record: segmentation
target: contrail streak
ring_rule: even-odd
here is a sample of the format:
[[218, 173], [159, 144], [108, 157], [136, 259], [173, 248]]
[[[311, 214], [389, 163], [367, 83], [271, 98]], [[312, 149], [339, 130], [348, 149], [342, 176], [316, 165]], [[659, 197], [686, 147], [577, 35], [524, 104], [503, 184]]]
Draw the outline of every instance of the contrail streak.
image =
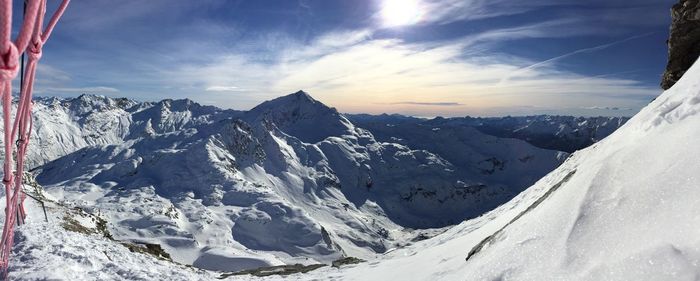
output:
[[507, 82], [510, 78], [514, 76], [518, 73], [524, 71], [540, 67], [541, 66], [549, 64], [556, 61], [574, 56], [580, 54], [597, 52], [611, 47], [617, 45], [630, 41], [649, 36], [657, 32], [652, 32], [634, 36], [617, 41], [593, 47], [581, 49], [552, 58], [545, 60], [517, 70], [512, 73], [508, 76], [504, 77], [500, 82], [501, 83]]

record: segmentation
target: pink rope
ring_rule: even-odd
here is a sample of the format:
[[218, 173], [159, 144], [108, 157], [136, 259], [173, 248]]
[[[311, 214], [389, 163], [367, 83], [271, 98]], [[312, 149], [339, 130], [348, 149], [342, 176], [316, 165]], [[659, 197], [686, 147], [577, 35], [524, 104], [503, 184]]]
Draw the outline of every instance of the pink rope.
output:
[[[9, 257], [14, 238], [14, 229], [16, 221], [23, 222], [26, 216], [25, 208], [23, 203], [26, 196], [22, 190], [22, 178], [24, 170], [24, 161], [29, 142], [32, 125], [31, 117], [33, 84], [35, 77], [37, 64], [42, 55], [42, 48], [62, 15], [66, 9], [70, 0], [64, 0], [53, 15], [47, 27], [43, 31], [43, 21], [46, 11], [46, 0], [27, 0], [25, 14], [20, 31], [15, 41], [11, 41], [12, 0], [0, 0], [0, 95], [2, 95], [2, 114], [4, 130], [4, 143], [5, 159], [3, 167], [4, 174], [2, 181], [5, 187], [6, 197], [6, 217], [0, 242], [0, 268], [6, 280], [9, 263]], [[17, 76], [19, 68], [18, 60], [20, 55], [26, 51], [28, 58], [24, 74], [27, 79], [20, 90], [20, 98], [13, 123], [11, 117], [12, 89], [12, 80]], [[16, 163], [13, 171], [13, 144], [17, 145]]]

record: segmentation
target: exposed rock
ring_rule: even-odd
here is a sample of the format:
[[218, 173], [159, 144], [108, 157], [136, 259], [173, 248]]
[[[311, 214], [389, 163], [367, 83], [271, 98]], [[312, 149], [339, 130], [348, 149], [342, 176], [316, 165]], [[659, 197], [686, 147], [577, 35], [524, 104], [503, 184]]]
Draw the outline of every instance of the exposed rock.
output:
[[680, 2], [673, 6], [671, 11], [673, 20], [670, 33], [670, 37], [668, 41], [669, 51], [669, 59], [667, 67], [662, 79], [661, 86], [664, 90], [668, 89], [674, 85], [692, 65], [700, 55], [700, 0], [680, 0]]
[[339, 259], [332, 262], [332, 266], [336, 268], [339, 268], [345, 265], [359, 264], [360, 263], [365, 262], [366, 261], [355, 257], [344, 257], [346, 258]]
[[231, 273], [225, 273], [220, 276], [219, 279], [225, 279], [232, 276], [251, 275], [258, 277], [264, 277], [276, 275], [284, 276], [299, 273], [306, 273], [328, 265], [322, 264], [315, 264], [309, 265], [295, 264], [293, 265], [286, 265], [267, 267], [263, 267], [255, 269], [247, 270]]

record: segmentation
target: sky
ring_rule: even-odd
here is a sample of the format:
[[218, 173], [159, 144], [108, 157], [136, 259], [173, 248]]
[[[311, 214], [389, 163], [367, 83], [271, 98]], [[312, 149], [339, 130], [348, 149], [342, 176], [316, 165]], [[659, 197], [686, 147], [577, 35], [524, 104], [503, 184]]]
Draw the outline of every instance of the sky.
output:
[[[203, 104], [246, 110], [264, 101], [301, 90], [308, 92], [315, 98], [346, 113], [397, 113], [416, 116], [494, 116], [539, 114], [631, 116], [661, 93], [659, 82], [666, 63], [670, 8], [675, 0], [269, 0], [73, 0], [45, 48], [36, 81], [36, 95], [69, 97], [87, 93], [149, 101], [188, 98]], [[20, 1], [15, 1], [15, 23], [19, 21]], [[57, 5], [58, 0], [49, 0], [50, 9]]]

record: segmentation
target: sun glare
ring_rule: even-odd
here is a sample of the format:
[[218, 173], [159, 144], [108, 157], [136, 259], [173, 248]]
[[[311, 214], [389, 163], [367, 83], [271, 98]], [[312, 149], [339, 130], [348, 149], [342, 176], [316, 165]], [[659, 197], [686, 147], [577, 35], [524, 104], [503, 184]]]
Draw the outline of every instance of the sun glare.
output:
[[382, 11], [382, 15], [385, 25], [389, 27], [403, 26], [417, 23], [420, 19], [421, 13], [420, 5], [418, 0], [384, 0]]

